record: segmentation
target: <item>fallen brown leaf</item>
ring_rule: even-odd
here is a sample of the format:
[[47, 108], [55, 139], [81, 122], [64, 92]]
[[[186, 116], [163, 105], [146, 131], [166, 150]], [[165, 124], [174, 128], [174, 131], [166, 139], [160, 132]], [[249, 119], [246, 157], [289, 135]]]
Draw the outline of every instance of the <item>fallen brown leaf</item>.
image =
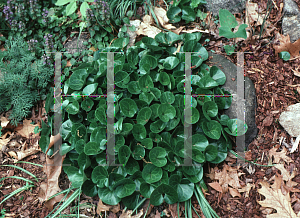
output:
[[59, 202], [63, 199], [64, 195], [65, 194], [61, 194], [55, 197], [48, 200], [52, 195], [56, 194], [61, 191], [61, 190], [58, 185], [58, 179], [61, 172], [63, 160], [64, 160], [65, 156], [59, 156], [60, 158], [58, 160], [54, 158], [51, 159], [46, 156], [46, 163], [43, 168], [44, 171], [47, 176], [47, 183], [42, 183], [40, 186], [38, 197], [41, 202], [46, 201], [45, 206], [50, 210], [52, 210], [55, 203]]
[[287, 51], [290, 53], [291, 57], [291, 58], [295, 58], [299, 57], [300, 45], [300, 39], [299, 39], [293, 43], [290, 42], [290, 37], [289, 35], [285, 36], [280, 34], [281, 33], [277, 33], [275, 39], [275, 43], [277, 39], [278, 41], [279, 39], [280, 45], [275, 45], [274, 43], [273, 48], [275, 49], [275, 53], [276, 55], [281, 52], [283, 51]]
[[100, 198], [98, 203], [96, 212], [98, 212], [96, 213], [100, 215], [102, 213], [100, 212], [109, 211], [113, 211], [111, 212], [116, 213], [120, 211], [120, 204], [114, 205], [105, 205], [102, 201]]
[[137, 35], [144, 35], [153, 38], [159, 33], [161, 32], [161, 30], [151, 25], [153, 23], [153, 19], [148, 15], [145, 15], [143, 18], [143, 22], [141, 22], [141, 25], [140, 25], [138, 30], [136, 31]]
[[241, 197], [241, 194], [235, 189], [229, 187], [229, 193], [230, 193], [232, 197], [236, 197], [237, 195], [237, 197]]
[[176, 27], [169, 23], [169, 19], [168, 19], [166, 10], [162, 9], [164, 8], [155, 7], [154, 10], [154, 12], [161, 26], [165, 28], [166, 29], [171, 30], [175, 30], [176, 28]]
[[238, 191], [242, 193], [242, 192], [246, 192], [245, 197], [246, 198], [250, 197], [249, 196], [249, 193], [252, 187], [255, 188], [255, 185], [253, 184], [247, 183], [247, 185], [246, 186], [241, 188], [242, 189], [238, 189]]
[[278, 145], [269, 150], [269, 155], [274, 157], [274, 163], [279, 163], [279, 162], [281, 159], [285, 161], [287, 163], [289, 163], [293, 161], [290, 157], [286, 156], [286, 153], [287, 151], [285, 147], [283, 147], [282, 151], [278, 152], [276, 152], [277, 150], [280, 146], [280, 144], [278, 144]]
[[141, 209], [139, 213], [133, 216], [131, 216], [132, 210], [127, 210], [126, 213], [124, 209], [122, 212], [122, 213], [119, 218], [138, 218], [142, 217], [143, 213], [143, 209]]
[[261, 201], [256, 201], [263, 207], [267, 207], [275, 209], [278, 212], [265, 216], [268, 218], [297, 218], [297, 216], [294, 212], [291, 206], [291, 200], [288, 192], [286, 196], [284, 196], [280, 188], [273, 188], [275, 187], [270, 188], [269, 183], [265, 181], [260, 182], [262, 188], [257, 190], [259, 191], [258, 192], [264, 196], [265, 196], [265, 200]]
[[24, 137], [29, 138], [31, 133], [33, 134], [33, 137], [39, 136], [40, 134], [40, 133], [39, 131], [36, 135], [34, 132], [35, 127], [40, 127], [40, 125], [38, 124], [31, 124], [32, 120], [28, 120], [26, 119], [24, 120], [22, 125], [19, 126], [23, 127], [21, 129], [17, 131], [20, 135]]
[[223, 192], [222, 189], [222, 188], [218, 182], [211, 182], [213, 183], [208, 183], [208, 185], [212, 187], [214, 189], [219, 192]]

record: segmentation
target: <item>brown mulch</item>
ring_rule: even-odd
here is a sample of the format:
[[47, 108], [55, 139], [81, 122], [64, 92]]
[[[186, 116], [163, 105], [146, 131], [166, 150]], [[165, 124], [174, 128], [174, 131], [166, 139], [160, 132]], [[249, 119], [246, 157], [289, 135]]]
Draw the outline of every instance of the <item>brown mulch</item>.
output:
[[[292, 70], [297, 70], [300, 63], [300, 58], [286, 62], [276, 56], [272, 43], [276, 32], [282, 33], [280, 15], [274, 7], [268, 20], [273, 24], [276, 29], [267, 36], [259, 40], [250, 41], [246, 44], [241, 43], [239, 49], [248, 52], [254, 52], [245, 54], [245, 76], [248, 76], [253, 82], [255, 86], [258, 106], [256, 114], [256, 124], [259, 130], [258, 135], [254, 141], [249, 145], [246, 155], [247, 159], [259, 164], [267, 165], [269, 160], [267, 155], [269, 150], [279, 143], [283, 136], [288, 144], [292, 140], [288, 134], [281, 126], [278, 121], [280, 114], [290, 105], [295, 104], [300, 102], [300, 93], [296, 93], [296, 88], [288, 85], [300, 84], [300, 77], [295, 76]], [[229, 192], [225, 193], [221, 193], [208, 186], [209, 191], [206, 195], [207, 200], [220, 217], [234, 217], [238, 218], [243, 217], [266, 217], [266, 211], [256, 202], [265, 198], [256, 191], [260, 188], [259, 181], [268, 180], [274, 176], [280, 174], [276, 168], [272, 167], [262, 167], [251, 165], [256, 170], [252, 175], [243, 167], [237, 171], [245, 173], [240, 177], [241, 183], [246, 184], [250, 181], [255, 184], [255, 188], [251, 190], [247, 198], [243, 192], [241, 197], [232, 197]], [[40, 167], [28, 164], [16, 164], [26, 169], [38, 177], [40, 181], [35, 183], [35, 187], [14, 196], [0, 206], [0, 210], [5, 208], [7, 217], [45, 217], [49, 212], [38, 199], [39, 187], [41, 183], [46, 181], [46, 176]], [[222, 47], [229, 41], [223, 38], [219, 38], [209, 35], [210, 43], [207, 43], [207, 50], [213, 50], [225, 56], [230, 60], [236, 64], [236, 53], [228, 57]], [[20, 187], [24, 186], [26, 182], [15, 179], [7, 179], [2, 182], [3, 186], [0, 189], [0, 201], [4, 200], [4, 195], [8, 194]], [[0, 167], [0, 177], [13, 176], [20, 176], [35, 181], [30, 176], [16, 169], [9, 167]], [[99, 197], [90, 198], [83, 195], [81, 203], [88, 202], [93, 205], [93, 209], [84, 209], [84, 214], [89, 217], [101, 217], [95, 214], [95, 210]], [[23, 160], [44, 165], [45, 163], [45, 155], [40, 152]], [[169, 206], [165, 204], [161, 206], [149, 208], [150, 212], [148, 217], [160, 217], [159, 214], [165, 209], [169, 212]], [[288, 169], [300, 168], [300, 161], [299, 152], [288, 155], [294, 161], [288, 165]], [[60, 187], [64, 189], [68, 188], [68, 181], [65, 174], [62, 174], [60, 178]], [[265, 12], [266, 6], [266, 1], [251, 0], [259, 5]], [[194, 196], [192, 202], [197, 211], [200, 213], [200, 208]], [[293, 203], [292, 206], [296, 215], [300, 210], [299, 205]], [[291, 199], [300, 199], [300, 194], [291, 192]], [[119, 217], [121, 212], [114, 214], [110, 212], [108, 217]], [[209, 177], [203, 177], [206, 183], [213, 182]], [[180, 207], [181, 217], [184, 217], [184, 207]], [[295, 177], [294, 181], [300, 183], [300, 175]], [[279, 7], [283, 0], [277, 0], [275, 4]], [[221, 171], [225, 163], [216, 165]], [[8, 159], [4, 164], [12, 164], [13, 162]], [[230, 160], [224, 162], [227, 164], [235, 164]], [[70, 213], [70, 206], [64, 211]], [[143, 14], [142, 8], [140, 8], [139, 14]], [[295, 1], [300, 7], [300, 0]], [[299, 184], [295, 188], [300, 188]], [[121, 211], [125, 206], [121, 206]], [[214, 164], [209, 167], [215, 167]], [[283, 146], [282, 144], [279, 151]]]

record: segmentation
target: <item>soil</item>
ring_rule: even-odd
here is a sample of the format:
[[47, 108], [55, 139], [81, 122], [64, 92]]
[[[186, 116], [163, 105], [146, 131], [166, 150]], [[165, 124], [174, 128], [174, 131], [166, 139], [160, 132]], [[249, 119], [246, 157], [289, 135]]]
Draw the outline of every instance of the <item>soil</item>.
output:
[[[249, 77], [255, 85], [258, 105], [256, 116], [256, 124], [259, 130], [257, 138], [249, 145], [248, 150], [245, 155], [247, 160], [260, 164], [267, 165], [269, 160], [268, 155], [269, 150], [280, 143], [281, 137], [286, 138], [287, 143], [291, 141], [291, 137], [288, 134], [280, 125], [278, 121], [279, 115], [290, 105], [295, 104], [300, 102], [300, 93], [296, 92], [297, 88], [289, 85], [300, 84], [300, 77], [294, 76], [293, 71], [299, 68], [300, 60], [299, 58], [285, 62], [276, 55], [272, 45], [272, 40], [274, 40], [275, 32], [281, 32], [281, 16], [275, 7], [271, 12], [269, 20], [275, 30], [265, 37], [251, 41], [246, 44], [241, 43], [239, 49], [248, 52], [254, 52], [245, 54], [245, 76]], [[265, 217], [273, 211], [268, 211], [256, 202], [265, 198], [257, 192], [262, 187], [258, 184], [264, 180], [269, 180], [275, 175], [280, 175], [280, 171], [274, 167], [263, 167], [255, 165], [250, 166], [256, 171], [252, 173], [249, 172], [249, 164], [243, 164], [241, 168], [236, 167], [236, 159], [228, 158], [223, 163], [216, 165], [205, 165], [205, 171], [207, 174], [209, 169], [216, 168], [221, 172], [225, 165], [229, 165], [237, 170], [237, 172], [244, 173], [239, 179], [241, 184], [246, 184], [251, 180], [255, 185], [246, 197], [245, 193], [241, 193], [241, 197], [233, 197], [229, 192], [223, 193], [217, 191], [208, 185], [209, 190], [205, 195], [212, 208], [216, 211], [220, 218], [238, 217], [252, 218]], [[23, 217], [27, 218], [38, 217], [45, 218], [50, 211], [44, 206], [44, 202], [40, 202], [38, 198], [41, 183], [46, 182], [47, 178], [41, 167], [23, 163], [16, 164], [37, 176], [39, 182], [35, 182], [33, 187], [12, 197], [0, 206], [0, 211], [5, 208], [6, 212], [5, 217]], [[235, 53], [228, 57], [223, 48], [223, 44], [229, 43], [226, 39], [206, 34], [203, 36], [210, 40], [206, 45], [206, 50], [212, 50], [225, 56], [230, 60], [235, 63], [237, 62]], [[4, 200], [4, 196], [21, 187], [26, 186], [26, 181], [10, 178], [2, 181], [0, 189], [0, 201]], [[86, 217], [101, 217], [96, 212], [97, 205], [99, 200], [97, 196], [93, 198], [82, 195], [80, 199], [80, 204], [89, 203], [91, 207], [83, 206], [79, 212]], [[1, 178], [9, 176], [18, 176], [35, 181], [32, 177], [25, 173], [12, 167], [2, 166], [0, 169], [0, 174]], [[149, 207], [148, 217], [161, 217], [160, 213], [165, 210], [171, 218], [170, 211], [174, 209], [172, 205], [164, 204], [158, 207]], [[24, 159], [26, 161], [43, 165], [45, 164], [45, 154], [40, 151]], [[284, 163], [288, 169], [300, 168], [300, 161], [299, 152], [286, 155], [293, 160], [290, 164]], [[300, 193], [291, 191], [292, 207], [296, 214], [300, 211], [300, 207], [299, 203]], [[66, 176], [63, 172], [59, 178], [59, 186], [63, 190], [69, 187], [69, 182]], [[1, 152], [2, 158], [1, 164], [14, 164], [13, 159], [9, 156], [7, 152]], [[263, 11], [266, 11], [266, 1], [253, 0], [252, 2], [257, 3]], [[198, 213], [204, 217], [195, 198], [193, 196], [192, 203]], [[116, 213], [110, 212], [107, 213], [108, 217], [119, 217], [124, 206], [120, 205], [120, 211]], [[63, 214], [71, 214], [70, 210], [75, 206], [75, 201], [71, 205], [64, 210]], [[293, 188], [300, 189], [300, 175], [296, 175], [293, 180], [299, 184]], [[207, 175], [203, 178], [206, 184], [213, 182]], [[182, 217], [184, 217], [184, 204], [181, 204], [180, 211]], [[279, 8], [283, 0], [277, 0], [275, 4]], [[148, 208], [149, 200], [143, 205], [144, 210]], [[144, 13], [143, 7], [137, 11], [141, 14]], [[159, 1], [156, 5], [165, 5], [163, 1]], [[300, 0], [295, 1], [300, 7]], [[279, 150], [282, 150], [284, 146], [282, 144]], [[193, 217], [197, 217], [195, 213]]]

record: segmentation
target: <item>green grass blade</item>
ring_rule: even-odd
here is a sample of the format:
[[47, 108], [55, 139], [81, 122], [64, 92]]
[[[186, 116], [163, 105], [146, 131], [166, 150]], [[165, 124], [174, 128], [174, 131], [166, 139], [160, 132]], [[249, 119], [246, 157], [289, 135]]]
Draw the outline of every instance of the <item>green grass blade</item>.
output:
[[24, 161], [19, 161], [15, 163], [24, 163], [31, 164], [36, 166], [43, 167], [43, 165], [38, 164]]
[[51, 217], [51, 218], [55, 218], [56, 217], [71, 203], [81, 194], [81, 189], [77, 189], [62, 205], [61, 206]]
[[194, 211], [199, 218], [201, 218], [195, 209], [193, 205], [192, 206], [192, 207]]
[[35, 186], [33, 185], [28, 185], [27, 183], [27, 185], [20, 188], [12, 192], [0, 202], [0, 205], [7, 200], [16, 194], [17, 194], [22, 191], [29, 189], [30, 188]]
[[35, 178], [36, 181], [38, 181], [37, 177], [33, 174], [26, 170], [18, 166], [12, 165], [1, 165], [0, 167], [3, 166], [12, 167], [20, 170], [26, 173], [34, 178]]
[[16, 176], [8, 176], [10, 177], [5, 177], [1, 179], [0, 178], [0, 182], [4, 180], [5, 179], [11, 178], [18, 179], [28, 182], [33, 184], [34, 182], [28, 179], [22, 177]]
[[148, 6], [149, 9], [154, 19], [158, 26], [159, 28], [160, 26], [158, 20], [152, 8], [153, 7], [151, 1], [152, 0], [147, 0]]
[[71, 190], [75, 188], [70, 188], [68, 189], [67, 189], [55, 194], [48, 198], [48, 200], [49, 200], [61, 194], [63, 194], [70, 191]]
[[139, 204], [138, 202], [138, 204], [134, 209], [131, 214], [131, 217], [135, 211], [139, 208], [142, 203], [146, 201], [146, 198], [143, 198]]

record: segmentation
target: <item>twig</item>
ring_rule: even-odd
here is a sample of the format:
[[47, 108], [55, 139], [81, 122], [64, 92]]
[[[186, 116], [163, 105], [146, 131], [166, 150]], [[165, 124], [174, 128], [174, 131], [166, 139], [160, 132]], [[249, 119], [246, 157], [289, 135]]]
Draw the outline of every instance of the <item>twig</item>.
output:
[[272, 0], [273, 3], [276, 9], [279, 10], [275, 2], [273, 1], [275, 0]]

